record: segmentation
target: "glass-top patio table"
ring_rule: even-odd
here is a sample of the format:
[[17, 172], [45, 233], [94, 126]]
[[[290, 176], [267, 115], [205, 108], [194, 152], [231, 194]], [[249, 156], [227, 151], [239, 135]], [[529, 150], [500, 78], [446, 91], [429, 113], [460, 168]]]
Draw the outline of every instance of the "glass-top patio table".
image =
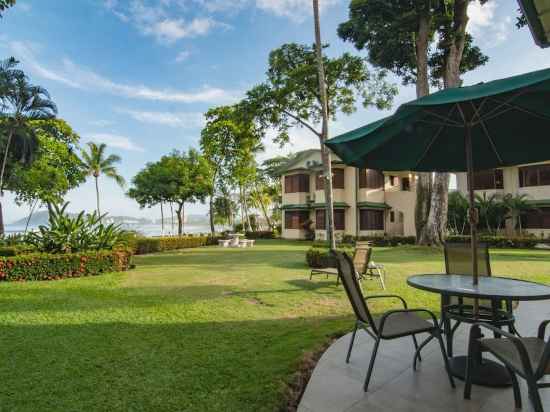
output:
[[[491, 300], [496, 303], [503, 301], [529, 301], [550, 299], [550, 286], [538, 283], [523, 280], [493, 276], [483, 276], [479, 278], [479, 283], [474, 286], [471, 275], [427, 274], [410, 276], [407, 280], [407, 284], [415, 288], [439, 294], [445, 296], [465, 297]], [[473, 372], [473, 382], [484, 386], [507, 386], [510, 382], [509, 375], [505, 368], [497, 363], [478, 357], [479, 362]], [[465, 378], [466, 356], [456, 356], [451, 359], [451, 367], [453, 375], [459, 378]]]

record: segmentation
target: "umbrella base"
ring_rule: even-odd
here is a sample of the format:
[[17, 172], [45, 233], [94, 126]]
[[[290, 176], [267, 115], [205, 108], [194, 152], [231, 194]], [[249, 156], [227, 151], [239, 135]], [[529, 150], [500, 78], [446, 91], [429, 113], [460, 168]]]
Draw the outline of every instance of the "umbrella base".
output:
[[[491, 387], [507, 387], [512, 385], [510, 374], [508, 372], [505, 367], [498, 363], [487, 359], [482, 359], [481, 364], [476, 363], [473, 371], [472, 372], [472, 383], [476, 385]], [[452, 375], [464, 381], [466, 374], [467, 356], [457, 356], [449, 359]]]

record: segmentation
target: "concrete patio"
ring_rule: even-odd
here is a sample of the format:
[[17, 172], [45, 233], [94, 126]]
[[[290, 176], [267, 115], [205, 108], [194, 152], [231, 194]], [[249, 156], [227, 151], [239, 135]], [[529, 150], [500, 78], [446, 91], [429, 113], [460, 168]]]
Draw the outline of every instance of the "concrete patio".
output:
[[[350, 412], [361, 411], [430, 412], [434, 411], [501, 412], [515, 410], [512, 389], [495, 389], [473, 385], [471, 400], [463, 400], [463, 381], [456, 379], [456, 389], [451, 388], [443, 364], [442, 357], [436, 342], [431, 341], [422, 352], [423, 360], [415, 373], [412, 369], [413, 345], [409, 337], [381, 343], [368, 393], [363, 392], [363, 385], [374, 340], [362, 331], [357, 336], [349, 365], [344, 362], [350, 339], [350, 334], [339, 339], [324, 353], [314, 371], [305, 391], [298, 409], [299, 412]], [[538, 325], [543, 319], [550, 319], [550, 302], [527, 303], [522, 301], [517, 311], [517, 327], [522, 336], [535, 336]], [[467, 327], [461, 326], [455, 337], [455, 355], [466, 353]], [[523, 411], [532, 411], [524, 381], [520, 379], [522, 389]], [[546, 409], [550, 412], [550, 389], [541, 389], [540, 393]]]

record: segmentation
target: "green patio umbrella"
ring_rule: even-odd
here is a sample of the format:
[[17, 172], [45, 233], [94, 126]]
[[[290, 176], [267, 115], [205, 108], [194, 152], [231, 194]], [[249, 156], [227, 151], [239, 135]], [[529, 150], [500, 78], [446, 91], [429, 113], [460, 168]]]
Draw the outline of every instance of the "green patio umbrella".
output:
[[362, 168], [396, 171], [400, 170], [428, 172], [434, 171], [447, 172], [467, 172], [469, 193], [473, 272], [473, 283], [478, 284], [477, 255], [477, 214], [474, 208], [473, 171], [550, 160], [550, 68], [521, 75], [470, 86], [443, 90], [399, 106], [395, 114], [329, 140], [325, 143], [347, 164]]

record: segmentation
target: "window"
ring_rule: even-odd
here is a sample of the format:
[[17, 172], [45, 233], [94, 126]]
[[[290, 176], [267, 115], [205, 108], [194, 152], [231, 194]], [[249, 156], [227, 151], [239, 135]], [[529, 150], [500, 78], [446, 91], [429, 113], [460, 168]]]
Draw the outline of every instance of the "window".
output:
[[525, 214], [522, 222], [524, 228], [529, 229], [550, 229], [550, 208], [541, 208], [537, 209], [530, 210]]
[[384, 184], [384, 177], [383, 173], [375, 170], [369, 169], [359, 169], [359, 188], [378, 189], [383, 188]]
[[409, 177], [404, 177], [401, 180], [401, 184], [403, 192], [404, 191], [410, 191], [410, 181]]
[[533, 166], [523, 167], [519, 169], [519, 173], [520, 187], [537, 186], [550, 185], [550, 164], [540, 165]]
[[323, 209], [317, 209], [316, 212], [315, 225], [316, 229], [321, 230], [325, 230], [326, 228], [326, 217], [325, 210]]
[[393, 222], [391, 223], [395, 222], [395, 213], [396, 212], [392, 211], [390, 213], [390, 222]]
[[382, 210], [360, 209], [360, 230], [384, 230], [384, 211]]
[[389, 178], [390, 184], [391, 186], [395, 186], [396, 184], [396, 176], [391, 176], [390, 174]]
[[481, 190], [502, 189], [504, 188], [503, 181], [503, 171], [500, 169], [489, 169], [491, 170], [479, 171], [474, 173], [474, 190]]
[[284, 216], [285, 214], [285, 229], [303, 229], [303, 225], [309, 220], [309, 211], [285, 211]]
[[404, 223], [404, 214], [403, 212], [399, 212], [399, 223]]
[[[335, 230], [345, 230], [345, 209], [334, 209], [334, 224]], [[326, 230], [326, 218], [325, 209], [316, 209], [316, 230]]]
[[290, 175], [285, 176], [285, 193], [305, 193], [309, 192], [309, 175], [305, 174], [296, 174]]
[[[332, 176], [333, 174], [332, 184], [334, 189], [344, 189], [345, 184], [344, 183], [345, 180], [344, 175], [344, 169], [332, 169]], [[324, 185], [323, 172], [318, 172], [316, 176], [316, 190], [324, 190]]]

